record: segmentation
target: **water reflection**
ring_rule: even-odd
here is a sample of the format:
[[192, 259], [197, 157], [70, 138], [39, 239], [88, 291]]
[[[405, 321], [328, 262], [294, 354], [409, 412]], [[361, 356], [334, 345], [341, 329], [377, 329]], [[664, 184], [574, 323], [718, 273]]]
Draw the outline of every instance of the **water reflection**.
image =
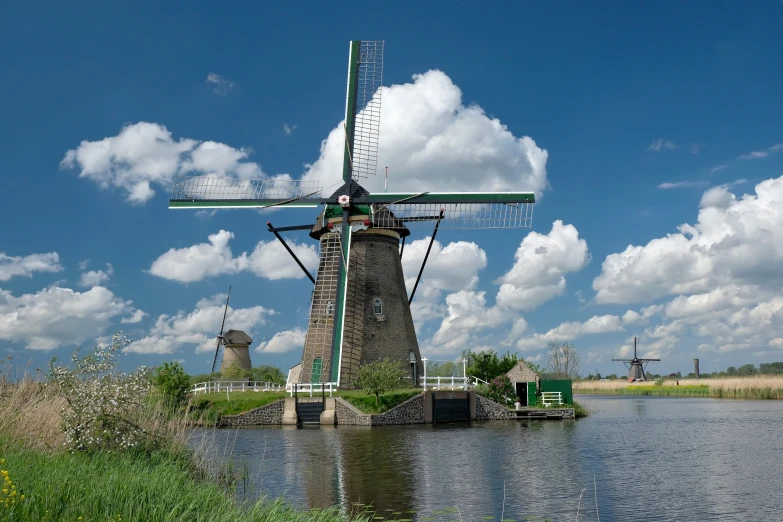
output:
[[580, 511], [585, 520], [595, 520], [595, 500], [603, 521], [714, 520], [776, 520], [777, 496], [783, 484], [780, 473], [783, 436], [777, 426], [783, 412], [783, 403], [670, 398], [581, 397], [597, 414], [579, 421], [505, 421], [377, 428], [349, 427], [304, 430], [271, 428], [214, 431], [216, 452], [230, 454], [233, 461], [248, 463], [255, 486], [252, 496], [284, 496], [302, 506], [373, 504], [379, 515], [418, 520], [479, 520], [490, 516], [521, 520], [530, 519], [574, 520], [580, 492], [587, 487]]

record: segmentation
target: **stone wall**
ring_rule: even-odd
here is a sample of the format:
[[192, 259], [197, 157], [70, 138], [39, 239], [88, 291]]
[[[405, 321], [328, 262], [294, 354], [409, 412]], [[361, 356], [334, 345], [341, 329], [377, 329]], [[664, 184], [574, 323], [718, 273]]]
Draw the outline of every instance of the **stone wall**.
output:
[[476, 420], [498, 420], [516, 418], [516, 413], [502, 405], [488, 399], [477, 394], [475, 394], [476, 414]]
[[406, 401], [386, 412], [382, 414], [368, 414], [363, 412], [342, 398], [336, 398], [336, 412], [338, 425], [358, 425], [373, 426], [407, 424], [417, 424], [424, 423], [424, 395], [420, 394]]
[[236, 415], [222, 415], [219, 421], [219, 426], [228, 427], [232, 427], [258, 425], [283, 425], [284, 400], [279, 400], [267, 405]]

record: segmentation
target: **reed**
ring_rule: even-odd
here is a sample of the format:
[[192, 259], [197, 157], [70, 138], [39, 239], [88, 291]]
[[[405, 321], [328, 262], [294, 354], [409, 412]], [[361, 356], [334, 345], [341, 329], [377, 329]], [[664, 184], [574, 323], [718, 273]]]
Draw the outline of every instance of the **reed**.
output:
[[662, 384], [657, 385], [651, 381], [640, 383], [629, 383], [625, 381], [580, 381], [574, 382], [574, 392], [581, 394], [641, 395], [702, 397], [743, 399], [756, 400], [778, 400], [783, 399], [783, 376], [771, 375], [759, 376], [700, 379], [679, 379], [679, 385], [672, 379], [665, 379]]

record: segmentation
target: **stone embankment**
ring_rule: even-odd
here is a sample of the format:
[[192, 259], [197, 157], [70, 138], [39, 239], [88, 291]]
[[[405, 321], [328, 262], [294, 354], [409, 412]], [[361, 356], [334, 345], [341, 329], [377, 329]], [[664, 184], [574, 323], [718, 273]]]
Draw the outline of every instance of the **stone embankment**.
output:
[[[528, 417], [541, 418], [574, 419], [574, 408], [564, 408], [511, 410], [473, 392], [432, 392], [428, 391], [416, 396], [381, 414], [370, 414], [363, 412], [341, 397], [329, 398], [325, 412], [329, 414], [328, 420], [322, 419], [322, 424], [351, 425], [374, 426], [431, 423], [433, 394], [438, 398], [449, 398], [453, 395], [469, 395], [470, 420], [504, 420]], [[236, 415], [225, 415], [220, 418], [219, 425], [226, 427], [293, 424], [296, 420], [284, 422], [285, 403], [290, 401], [289, 410], [293, 410], [293, 398], [288, 398]]]

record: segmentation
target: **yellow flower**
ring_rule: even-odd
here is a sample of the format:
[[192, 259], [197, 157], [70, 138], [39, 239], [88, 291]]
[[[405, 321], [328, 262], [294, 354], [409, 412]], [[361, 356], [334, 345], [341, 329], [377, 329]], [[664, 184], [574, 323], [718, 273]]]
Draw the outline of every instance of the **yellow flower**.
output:
[[0, 465], [5, 464], [5, 459], [0, 458]]

